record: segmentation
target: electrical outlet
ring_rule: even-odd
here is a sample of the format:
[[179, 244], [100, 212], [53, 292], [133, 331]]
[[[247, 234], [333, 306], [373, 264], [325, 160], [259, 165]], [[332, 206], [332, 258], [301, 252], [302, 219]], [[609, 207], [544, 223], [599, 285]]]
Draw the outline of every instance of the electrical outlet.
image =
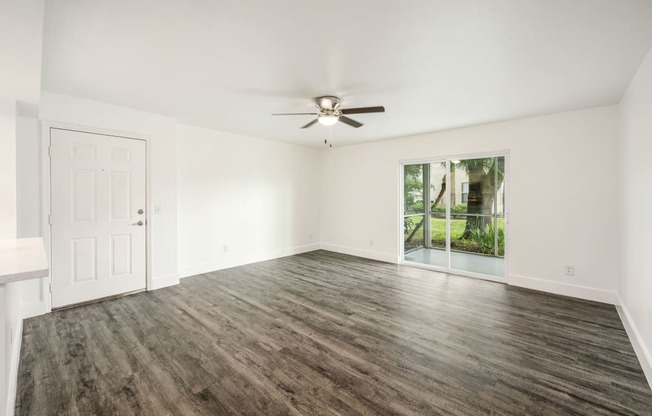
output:
[[374, 240], [372, 239], [369, 240], [369, 245], [372, 246], [374, 246]]
[[574, 265], [566, 265], [565, 268], [565, 275], [569, 276], [573, 276], [575, 271], [574, 269]]
[[229, 249], [228, 245], [223, 245], [223, 252], [226, 253], [227, 253]]
[[308, 238], [310, 239], [308, 240], [313, 240], [313, 234], [309, 234]]

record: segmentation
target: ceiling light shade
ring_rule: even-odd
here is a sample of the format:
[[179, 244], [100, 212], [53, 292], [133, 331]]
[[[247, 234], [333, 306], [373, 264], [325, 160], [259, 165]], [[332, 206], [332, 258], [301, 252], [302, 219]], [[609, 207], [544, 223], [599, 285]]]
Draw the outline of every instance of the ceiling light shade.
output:
[[318, 118], [319, 123], [326, 126], [331, 126], [337, 123], [339, 117], [335, 115], [320, 115]]

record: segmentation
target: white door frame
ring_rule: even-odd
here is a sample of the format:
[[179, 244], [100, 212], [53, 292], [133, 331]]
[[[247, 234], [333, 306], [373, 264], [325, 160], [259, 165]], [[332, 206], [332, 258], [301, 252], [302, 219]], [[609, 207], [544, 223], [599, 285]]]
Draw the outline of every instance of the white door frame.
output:
[[[41, 182], [42, 186], [41, 195], [42, 230], [48, 264], [51, 264], [51, 237], [52, 237], [50, 220], [51, 204], [51, 197], [50, 193], [51, 183], [50, 140], [50, 133], [52, 129], [57, 129], [110, 136], [144, 141], [146, 155], [145, 159], [146, 193], [145, 199], [146, 203], [147, 222], [145, 243], [146, 247], [146, 291], [152, 290], [151, 261], [151, 222], [152, 214], [151, 210], [150, 153], [150, 137], [130, 132], [125, 132], [51, 121], [41, 121]], [[52, 297], [51, 290], [52, 278], [51, 273], [43, 281], [42, 291], [46, 305], [46, 312], [52, 312]]]
[[[510, 150], [505, 150], [434, 156], [425, 158], [403, 159], [398, 161], [399, 185], [399, 195], [397, 239], [398, 243], [398, 264], [470, 277], [503, 283], [507, 284], [510, 273], [510, 234], [511, 226], [509, 222], [511, 178], [510, 173]], [[504, 276], [498, 277], [453, 269], [450, 268], [450, 196], [450, 179], [448, 174], [446, 180], [448, 190], [445, 195], [446, 201], [447, 257], [445, 267], [424, 264], [404, 260], [404, 246], [403, 242], [404, 236], [403, 221], [404, 211], [404, 165], [416, 164], [435, 163], [443, 161], [482, 158], [487, 157], [505, 157], [505, 177], [504, 181], [505, 189], [505, 254], [504, 259], [505, 263]]]

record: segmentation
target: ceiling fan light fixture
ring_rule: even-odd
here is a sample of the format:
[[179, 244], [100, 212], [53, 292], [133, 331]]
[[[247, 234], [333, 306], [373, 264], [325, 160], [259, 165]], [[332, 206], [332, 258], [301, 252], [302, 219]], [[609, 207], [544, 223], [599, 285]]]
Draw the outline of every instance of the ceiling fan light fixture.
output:
[[318, 118], [319, 123], [326, 126], [331, 126], [338, 122], [339, 117], [335, 115], [330, 115], [326, 114], [328, 115], [319, 115]]

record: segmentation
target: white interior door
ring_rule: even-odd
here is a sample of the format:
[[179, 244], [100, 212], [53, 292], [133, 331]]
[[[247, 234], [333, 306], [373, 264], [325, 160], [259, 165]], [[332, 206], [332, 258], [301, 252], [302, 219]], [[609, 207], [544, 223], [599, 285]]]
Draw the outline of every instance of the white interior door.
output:
[[146, 288], [146, 143], [140, 140], [83, 132], [51, 128], [50, 142], [51, 164], [51, 239], [52, 307], [59, 307]]

